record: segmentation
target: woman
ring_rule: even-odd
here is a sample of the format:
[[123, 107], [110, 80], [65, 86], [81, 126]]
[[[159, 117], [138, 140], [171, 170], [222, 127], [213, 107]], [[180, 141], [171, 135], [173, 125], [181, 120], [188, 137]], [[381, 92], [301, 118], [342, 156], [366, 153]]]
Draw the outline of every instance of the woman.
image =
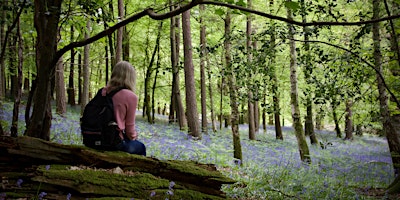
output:
[[[136, 110], [138, 102], [138, 98], [136, 94], [135, 95], [136, 74], [134, 67], [130, 63], [126, 61], [120, 61], [114, 66], [111, 77], [106, 87], [103, 88], [102, 93], [104, 95], [116, 89], [121, 87], [126, 88], [121, 90], [115, 94], [112, 98], [113, 101], [115, 118], [118, 125], [119, 130], [121, 131], [120, 136], [123, 140], [120, 144], [116, 145], [118, 150], [127, 152], [133, 154], [146, 155], [146, 148], [144, 144], [138, 140], [138, 135], [135, 129], [135, 124]], [[125, 132], [125, 137], [123, 133], [123, 132]]]

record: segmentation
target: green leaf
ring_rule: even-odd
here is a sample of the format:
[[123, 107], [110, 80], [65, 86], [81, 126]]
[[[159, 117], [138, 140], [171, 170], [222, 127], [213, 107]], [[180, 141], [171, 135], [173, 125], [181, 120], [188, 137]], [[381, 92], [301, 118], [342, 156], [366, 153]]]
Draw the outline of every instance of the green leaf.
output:
[[286, 7], [294, 11], [298, 11], [296, 10], [300, 9], [300, 4], [298, 2], [286, 1], [285, 2], [285, 7]]
[[219, 8], [215, 10], [215, 14], [220, 15], [218, 16], [222, 16], [225, 15], [225, 11], [223, 9]]
[[236, 4], [237, 6], [246, 7], [246, 2], [245, 4], [244, 0], [239, 0]]

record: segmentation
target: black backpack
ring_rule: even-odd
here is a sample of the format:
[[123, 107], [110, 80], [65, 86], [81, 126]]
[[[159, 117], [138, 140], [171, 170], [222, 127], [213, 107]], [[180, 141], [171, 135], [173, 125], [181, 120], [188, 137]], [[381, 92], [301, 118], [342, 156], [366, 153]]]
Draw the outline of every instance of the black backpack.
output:
[[81, 133], [83, 137], [83, 144], [88, 147], [101, 150], [117, 150], [116, 145], [122, 142], [122, 140], [119, 135], [118, 127], [115, 119], [112, 98], [114, 94], [124, 88], [119, 88], [112, 91], [108, 94], [106, 96], [102, 96], [102, 89], [100, 89], [92, 100], [85, 106], [83, 114], [81, 118]]

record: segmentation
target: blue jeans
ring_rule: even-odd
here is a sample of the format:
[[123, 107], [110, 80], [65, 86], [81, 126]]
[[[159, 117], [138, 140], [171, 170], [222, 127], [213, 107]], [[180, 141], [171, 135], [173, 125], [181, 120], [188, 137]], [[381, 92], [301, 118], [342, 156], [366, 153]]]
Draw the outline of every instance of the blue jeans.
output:
[[146, 156], [146, 149], [145, 145], [141, 142], [137, 140], [124, 139], [121, 143], [116, 146], [118, 150], [130, 153], [131, 154], [143, 155]]

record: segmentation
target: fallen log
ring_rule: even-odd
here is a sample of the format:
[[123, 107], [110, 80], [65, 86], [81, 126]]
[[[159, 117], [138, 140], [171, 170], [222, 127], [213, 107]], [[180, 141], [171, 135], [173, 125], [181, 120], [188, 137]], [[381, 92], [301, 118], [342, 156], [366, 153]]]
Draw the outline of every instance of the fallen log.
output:
[[22, 136], [18, 137], [0, 136], [0, 175], [2, 183], [0, 195], [7, 195], [7, 198], [36, 198], [41, 194], [46, 194], [46, 199], [65, 199], [67, 195], [73, 196], [73, 199], [100, 198], [164, 199], [173, 194], [173, 199], [225, 199], [226, 195], [221, 190], [222, 184], [233, 184], [235, 181], [222, 175], [213, 164], [203, 164], [191, 161], [163, 160], [116, 151], [112, 152], [104, 152], [77, 145], [66, 145], [54, 143], [36, 138]]

